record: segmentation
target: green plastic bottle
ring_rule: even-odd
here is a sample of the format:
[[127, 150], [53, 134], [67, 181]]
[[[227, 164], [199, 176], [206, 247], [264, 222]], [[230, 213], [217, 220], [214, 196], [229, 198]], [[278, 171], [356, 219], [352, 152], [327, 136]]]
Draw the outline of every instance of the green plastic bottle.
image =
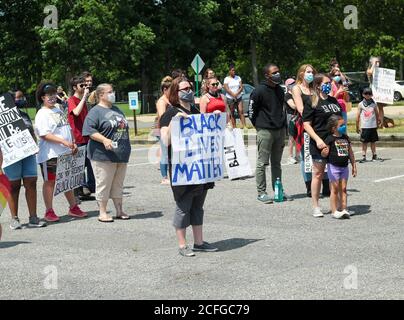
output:
[[283, 202], [283, 187], [280, 178], [278, 177], [275, 183], [275, 193], [274, 198], [275, 202]]

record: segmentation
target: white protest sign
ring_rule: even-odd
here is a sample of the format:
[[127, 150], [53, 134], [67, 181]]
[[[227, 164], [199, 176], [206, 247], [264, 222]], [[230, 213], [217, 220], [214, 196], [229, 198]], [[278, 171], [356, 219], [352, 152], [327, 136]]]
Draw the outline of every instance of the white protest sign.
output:
[[215, 114], [210, 113], [204, 114], [189, 115], [187, 118], [179, 117], [173, 117], [171, 124], [172, 166], [172, 186], [203, 184], [220, 180], [223, 176], [224, 167], [223, 158], [224, 131], [226, 124], [226, 113]]
[[243, 136], [241, 129], [225, 129], [224, 155], [224, 159], [227, 172], [230, 180], [238, 178], [250, 176], [252, 175], [252, 171], [245, 147], [244, 143]]
[[388, 104], [393, 104], [394, 100], [394, 92], [395, 78], [396, 72], [394, 69], [390, 69], [375, 67], [374, 71], [373, 76], [372, 88], [373, 98], [376, 102]]
[[305, 131], [304, 133], [304, 156], [303, 162], [304, 160], [304, 172], [307, 173], [311, 173], [312, 171], [312, 158], [310, 154], [310, 136]]
[[0, 147], [3, 154], [3, 168], [15, 163], [29, 156], [37, 153], [39, 149], [36, 143], [30, 133], [14, 103], [14, 98], [8, 93], [0, 96]]
[[78, 151], [75, 155], [71, 154], [71, 153], [59, 156], [57, 162], [57, 167], [55, 187], [54, 192], [54, 196], [74, 189], [81, 186], [84, 180], [85, 161], [86, 155], [86, 146], [78, 147]]

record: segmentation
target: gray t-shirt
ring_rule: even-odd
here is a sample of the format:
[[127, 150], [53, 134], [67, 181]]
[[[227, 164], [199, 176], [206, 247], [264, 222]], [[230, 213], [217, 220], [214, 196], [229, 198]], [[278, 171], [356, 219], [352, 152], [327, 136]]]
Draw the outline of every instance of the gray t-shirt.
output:
[[365, 101], [363, 101], [358, 104], [358, 108], [360, 112], [360, 124], [362, 129], [366, 129], [377, 128], [377, 121], [375, 111], [377, 107], [377, 105], [372, 99], [372, 102], [368, 103]]
[[131, 147], [129, 137], [129, 125], [122, 111], [118, 107], [114, 106], [107, 108], [97, 105], [91, 109], [86, 118], [83, 127], [83, 136], [89, 136], [97, 132], [117, 143], [117, 147], [112, 150], [106, 150], [104, 144], [90, 139], [87, 148], [88, 159], [97, 161], [109, 161], [117, 163], [128, 163], [131, 151]]

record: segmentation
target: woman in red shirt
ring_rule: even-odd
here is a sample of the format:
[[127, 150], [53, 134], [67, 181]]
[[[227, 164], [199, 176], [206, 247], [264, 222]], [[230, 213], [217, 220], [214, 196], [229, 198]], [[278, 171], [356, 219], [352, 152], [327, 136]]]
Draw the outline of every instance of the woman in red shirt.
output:
[[[200, 102], [200, 113], [226, 112], [225, 96], [221, 94], [219, 89], [220, 83], [217, 78], [218, 77], [213, 76], [206, 80], [206, 93], [201, 97]], [[229, 115], [227, 112], [227, 123], [229, 120]]]

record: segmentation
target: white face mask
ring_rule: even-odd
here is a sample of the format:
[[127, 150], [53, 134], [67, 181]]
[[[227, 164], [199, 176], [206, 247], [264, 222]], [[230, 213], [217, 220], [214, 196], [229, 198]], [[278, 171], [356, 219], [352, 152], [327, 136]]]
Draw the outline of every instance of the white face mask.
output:
[[109, 102], [113, 104], [114, 103], [116, 102], [116, 98], [115, 93], [111, 93], [109, 94], [108, 94], [107, 98]]

